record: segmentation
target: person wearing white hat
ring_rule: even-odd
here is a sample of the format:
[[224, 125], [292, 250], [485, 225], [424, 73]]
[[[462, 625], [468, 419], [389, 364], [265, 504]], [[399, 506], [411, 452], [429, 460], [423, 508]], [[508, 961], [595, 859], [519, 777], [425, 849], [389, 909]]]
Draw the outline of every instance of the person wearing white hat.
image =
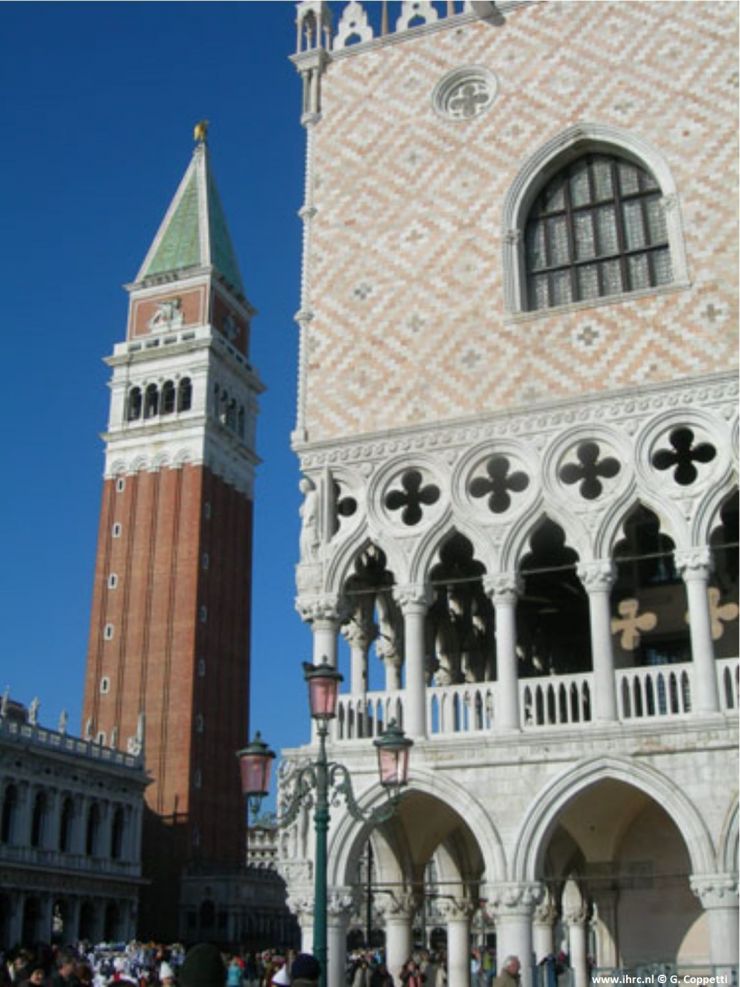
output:
[[167, 961], [163, 961], [160, 966], [159, 971], [159, 982], [165, 987], [172, 987], [175, 983], [175, 974], [173, 969]]
[[284, 964], [273, 976], [271, 982], [272, 985], [277, 985], [277, 987], [288, 987], [291, 983], [290, 975], [287, 968], [287, 964]]

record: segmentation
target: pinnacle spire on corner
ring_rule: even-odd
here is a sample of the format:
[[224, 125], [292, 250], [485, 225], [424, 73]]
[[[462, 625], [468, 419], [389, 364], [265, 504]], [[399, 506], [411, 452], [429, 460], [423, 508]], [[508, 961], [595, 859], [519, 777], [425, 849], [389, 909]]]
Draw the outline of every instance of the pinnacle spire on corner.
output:
[[136, 277], [136, 283], [152, 280], [170, 279], [198, 269], [213, 268], [240, 296], [245, 294], [239, 266], [228, 229], [224, 212], [212, 172], [207, 142], [208, 120], [201, 120], [195, 125], [193, 135], [196, 143], [190, 163], [180, 183]]

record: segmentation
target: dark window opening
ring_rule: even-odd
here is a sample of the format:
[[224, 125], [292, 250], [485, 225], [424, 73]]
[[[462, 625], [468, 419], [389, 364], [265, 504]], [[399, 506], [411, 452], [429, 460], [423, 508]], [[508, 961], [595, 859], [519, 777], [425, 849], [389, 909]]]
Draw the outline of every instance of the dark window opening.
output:
[[621, 157], [591, 153], [580, 157], [563, 168], [547, 183], [536, 199], [528, 215], [525, 232], [525, 249], [528, 310], [536, 310], [668, 284], [673, 278], [661, 189], [648, 171]]

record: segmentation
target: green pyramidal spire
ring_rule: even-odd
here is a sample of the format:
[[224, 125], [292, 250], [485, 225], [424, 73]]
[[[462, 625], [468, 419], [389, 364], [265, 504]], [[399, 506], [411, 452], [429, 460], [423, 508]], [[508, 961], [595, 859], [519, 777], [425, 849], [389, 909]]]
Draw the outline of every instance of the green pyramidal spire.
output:
[[208, 151], [205, 140], [201, 139], [195, 148], [192, 159], [165, 216], [136, 278], [137, 282], [166, 275], [182, 274], [191, 269], [211, 267], [226, 280], [232, 289], [244, 296], [243, 283], [221, 203], [211, 171]]

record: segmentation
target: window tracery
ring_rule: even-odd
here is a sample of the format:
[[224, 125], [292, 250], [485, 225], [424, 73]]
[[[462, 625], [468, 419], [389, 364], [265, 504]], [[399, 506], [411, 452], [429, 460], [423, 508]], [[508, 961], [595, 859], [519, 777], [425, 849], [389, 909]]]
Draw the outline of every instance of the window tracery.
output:
[[616, 154], [586, 153], [564, 166], [545, 185], [529, 210], [525, 228], [525, 260], [528, 309], [537, 310], [669, 284], [674, 278], [661, 187], [648, 170]]

